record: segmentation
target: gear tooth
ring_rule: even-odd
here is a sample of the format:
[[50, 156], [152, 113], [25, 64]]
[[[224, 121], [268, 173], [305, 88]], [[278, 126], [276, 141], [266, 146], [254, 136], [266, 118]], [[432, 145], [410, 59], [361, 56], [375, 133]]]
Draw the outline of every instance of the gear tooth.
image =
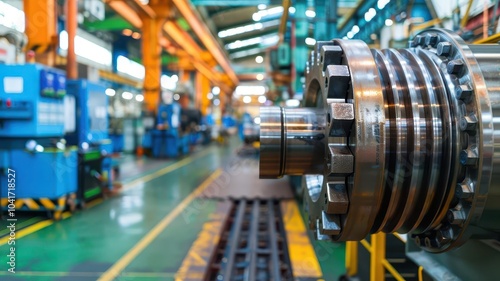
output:
[[330, 123], [330, 136], [344, 137], [348, 137], [350, 133], [352, 125], [354, 121], [354, 105], [350, 103], [330, 103], [330, 114], [331, 118]]
[[349, 202], [347, 191], [346, 187], [344, 182], [331, 182], [327, 184], [327, 202], [326, 211], [330, 214], [346, 214], [348, 210]]
[[340, 65], [342, 61], [342, 58], [343, 52], [340, 46], [323, 46], [321, 49], [320, 58], [320, 62], [323, 66], [323, 71], [325, 71], [328, 65]]
[[341, 99], [345, 99], [347, 95], [347, 91], [349, 86], [350, 80], [350, 74], [348, 66], [344, 65], [328, 65], [326, 72], [326, 80], [325, 80], [328, 96], [328, 98]]
[[328, 214], [324, 211], [322, 211], [319, 232], [324, 235], [337, 235], [341, 233], [340, 219], [338, 215], [332, 215]]
[[316, 220], [315, 238], [320, 241], [329, 241], [331, 240], [329, 236], [326, 234], [322, 233], [322, 225], [319, 219]]

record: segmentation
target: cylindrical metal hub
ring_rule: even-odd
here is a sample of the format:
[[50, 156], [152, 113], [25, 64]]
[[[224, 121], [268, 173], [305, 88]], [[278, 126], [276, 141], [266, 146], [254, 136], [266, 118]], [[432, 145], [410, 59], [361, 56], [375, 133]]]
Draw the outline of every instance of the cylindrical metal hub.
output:
[[[308, 63], [304, 109], [326, 119], [322, 152], [313, 149], [283, 150], [286, 139], [283, 110], [273, 109], [281, 114], [282, 133], [274, 132], [274, 136], [281, 136], [281, 160], [279, 176], [290, 172], [304, 175], [305, 199], [310, 215], [309, 227], [315, 231], [318, 238], [336, 241], [361, 240], [369, 234], [381, 231], [411, 233], [418, 245], [431, 252], [442, 252], [458, 246], [471, 237], [498, 238], [500, 231], [500, 140], [500, 76], [500, 45], [468, 45], [459, 37], [444, 30], [430, 30], [417, 35], [407, 49], [370, 50], [364, 42], [353, 40], [334, 40], [317, 43]], [[271, 146], [262, 139], [261, 172], [271, 178], [276, 175], [265, 170], [268, 164], [265, 150]], [[287, 159], [293, 159], [294, 169], [286, 170]], [[317, 157], [305, 156], [315, 150]], [[302, 132], [297, 131], [294, 138], [299, 139]], [[315, 168], [306, 172], [303, 166]]]
[[325, 136], [326, 120], [326, 115], [321, 109], [311, 108], [291, 108], [269, 107], [262, 107], [260, 112], [261, 122], [261, 133], [260, 140], [261, 144], [260, 167], [260, 178], [278, 178], [284, 175], [299, 175], [323, 172], [323, 162], [325, 147], [328, 138]]

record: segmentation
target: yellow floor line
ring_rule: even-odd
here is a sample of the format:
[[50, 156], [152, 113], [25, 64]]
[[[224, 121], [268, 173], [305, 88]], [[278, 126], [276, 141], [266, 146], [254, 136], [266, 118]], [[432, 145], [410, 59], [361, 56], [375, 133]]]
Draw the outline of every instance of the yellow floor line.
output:
[[188, 157], [180, 161], [170, 165], [155, 172], [144, 176], [127, 183], [123, 184], [122, 191], [129, 189], [140, 183], [144, 183], [152, 180], [173, 171], [186, 165], [190, 163], [194, 160], [203, 156], [209, 152], [209, 150], [208, 149], [203, 151], [196, 155]]
[[[188, 157], [174, 164], [168, 166], [156, 172], [139, 178], [129, 183], [125, 184], [121, 191], [132, 188], [139, 183], [144, 183], [150, 181], [154, 179], [177, 169], [190, 163], [195, 159], [205, 155], [210, 151], [205, 149], [194, 157]], [[48, 219], [37, 223], [16, 232], [16, 240], [49, 226], [55, 222], [52, 220]], [[87, 204], [87, 209], [95, 206], [104, 201], [97, 199]], [[0, 246], [1, 246], [7, 243], [9, 239], [8, 235], [7, 237], [0, 238]], [[62, 220], [72, 216], [70, 212], [66, 212], [62, 214]]]
[[[104, 272], [60, 272], [54, 271], [56, 272], [50, 271], [16, 271], [16, 275], [23, 276], [51, 277], [99, 277]], [[166, 272], [126, 272], [121, 274], [121, 276], [128, 277], [148, 277], [152, 278], [154, 277], [161, 278], [161, 277], [165, 278], [174, 277], [176, 273]], [[0, 276], [7, 276], [7, 275], [11, 276], [12, 273], [5, 271], [0, 271]]]
[[[15, 238], [17, 240], [32, 233], [44, 228], [53, 224], [53, 220], [44, 220], [33, 225], [22, 229], [15, 232], [16, 235]], [[0, 239], [0, 247], [8, 242], [10, 237], [6, 236]]]
[[156, 237], [187, 207], [190, 202], [203, 192], [204, 189], [215, 179], [221, 174], [221, 170], [219, 168], [193, 192], [190, 194], [167, 215], [130, 250], [103, 274], [98, 280], [104, 281], [108, 280], [112, 280], [116, 278], [146, 247], [153, 242]]
[[231, 204], [227, 202], [223, 203], [219, 203], [218, 207], [215, 213], [210, 216], [209, 220], [204, 223], [201, 231], [189, 250], [175, 276], [175, 281], [192, 280], [204, 280], [208, 268], [213, 255], [219, 243], [223, 228], [228, 218], [228, 214], [231, 209]]
[[282, 216], [286, 233], [286, 237], [290, 259], [292, 266], [293, 276], [296, 278], [322, 278], [322, 272], [313, 247], [311, 243], [298, 206], [295, 200], [283, 200], [281, 203]]

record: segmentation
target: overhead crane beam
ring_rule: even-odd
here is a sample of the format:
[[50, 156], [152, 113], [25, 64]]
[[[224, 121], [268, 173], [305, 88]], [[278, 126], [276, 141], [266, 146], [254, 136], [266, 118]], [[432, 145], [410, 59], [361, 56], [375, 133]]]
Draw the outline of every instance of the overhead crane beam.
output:
[[171, 0], [189, 24], [195, 33], [208, 50], [211, 52], [215, 59], [222, 68], [230, 78], [233, 86], [238, 85], [239, 81], [236, 74], [232, 68], [229, 59], [210, 31], [207, 27], [195, 13], [192, 8], [190, 4], [187, 0]]
[[[160, 57], [154, 45], [164, 47], [170, 54], [183, 53], [175, 48], [166, 37], [161, 35], [161, 29], [172, 38], [184, 51], [192, 62], [193, 66], [210, 80], [214, 84], [219, 86], [223, 92], [230, 93], [235, 86], [235, 80], [230, 78], [231, 72], [234, 73], [228, 62], [226, 64], [217, 59], [217, 55], [212, 52], [214, 50], [209, 48], [210, 54], [205, 51], [192, 39], [190, 35], [179, 27], [176, 22], [168, 20], [158, 20], [162, 18], [166, 19], [170, 10], [165, 0], [153, 0], [149, 2], [149, 6], [144, 5], [136, 0], [106, 0], [106, 3], [126, 20], [131, 23], [134, 27], [142, 29], [143, 33], [143, 50], [149, 50], [150, 58], [145, 58], [147, 52], [143, 51], [143, 59], [146, 69], [146, 77], [144, 85], [145, 93], [145, 101], [149, 110], [154, 110], [158, 101], [158, 91], [160, 83], [160, 74], [156, 75], [157, 66], [152, 60], [154, 56], [160, 64]], [[227, 73], [226, 75], [213, 70], [213, 67], [218, 63]], [[148, 66], [147, 59], [151, 63], [151, 67]], [[152, 70], [148, 76], [148, 68]], [[160, 30], [158, 35], [155, 30]], [[216, 47], [221, 50], [217, 43]], [[151, 81], [147, 82], [149, 76]], [[227, 72], [228, 65], [230, 72]], [[162, 25], [158, 25], [161, 21]]]
[[222, 89], [223, 88], [229, 91], [231, 89], [226, 84], [222, 82], [220, 77], [217, 74], [217, 72], [213, 71], [213, 67], [207, 64], [206, 62], [199, 59], [200, 55], [204, 53], [204, 52], [189, 35], [183, 29], [179, 27], [177, 23], [172, 21], [167, 21], [163, 27], [164, 32], [170, 36], [186, 53], [193, 61], [193, 64], [197, 70], [204, 74], [207, 78]]

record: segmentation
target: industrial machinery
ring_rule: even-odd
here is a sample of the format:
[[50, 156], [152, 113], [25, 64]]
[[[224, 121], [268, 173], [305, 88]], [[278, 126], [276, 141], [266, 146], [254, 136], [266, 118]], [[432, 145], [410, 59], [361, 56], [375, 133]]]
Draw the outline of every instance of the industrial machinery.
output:
[[23, 65], [0, 65], [0, 174], [1, 204], [4, 209], [15, 202], [15, 210], [26, 210], [47, 211], [57, 219], [77, 190], [77, 157], [76, 148], [66, 146], [64, 139], [64, 131], [66, 123], [71, 121], [65, 115], [66, 75], [62, 71], [37, 64], [27, 64]]
[[75, 106], [75, 124], [73, 130], [68, 130], [66, 137], [69, 144], [78, 146], [78, 181], [79, 185], [78, 192], [78, 199], [79, 205], [83, 206], [85, 202], [102, 195], [103, 187], [110, 189], [112, 188], [111, 170], [112, 168], [112, 160], [110, 156], [113, 150], [112, 144], [108, 137], [108, 116], [107, 111], [108, 99], [105, 93], [105, 87], [99, 84], [91, 82], [85, 79], [69, 80], [67, 86], [68, 99], [70, 99]]
[[189, 151], [189, 138], [182, 135], [180, 130], [181, 122], [181, 108], [178, 102], [174, 102], [167, 104], [161, 104], [158, 109], [156, 124], [157, 124], [155, 129], [151, 131], [152, 141], [152, 155], [157, 158], [170, 157], [176, 157], [182, 154], [187, 154]]
[[254, 118], [248, 113], [244, 113], [242, 117], [240, 128], [240, 137], [246, 144], [250, 144], [254, 142], [259, 141], [260, 129], [260, 118], [258, 117]]
[[[500, 235], [500, 146], [498, 137], [500, 114], [500, 45], [468, 45], [458, 36], [445, 30], [430, 29], [415, 36], [407, 49], [370, 50], [364, 42], [356, 40], [335, 40], [316, 43], [306, 68], [306, 84], [303, 107], [294, 109], [274, 107], [261, 107], [261, 143], [260, 178], [276, 178], [286, 175], [303, 175], [304, 205], [309, 214], [309, 226], [320, 240], [343, 241], [360, 241], [372, 233], [408, 233], [414, 243], [406, 248], [415, 254], [406, 253], [417, 263], [423, 265], [439, 280], [453, 280], [456, 276], [472, 281], [478, 277], [494, 276], [500, 255], [498, 239]], [[428, 253], [444, 253], [436, 256]]]

